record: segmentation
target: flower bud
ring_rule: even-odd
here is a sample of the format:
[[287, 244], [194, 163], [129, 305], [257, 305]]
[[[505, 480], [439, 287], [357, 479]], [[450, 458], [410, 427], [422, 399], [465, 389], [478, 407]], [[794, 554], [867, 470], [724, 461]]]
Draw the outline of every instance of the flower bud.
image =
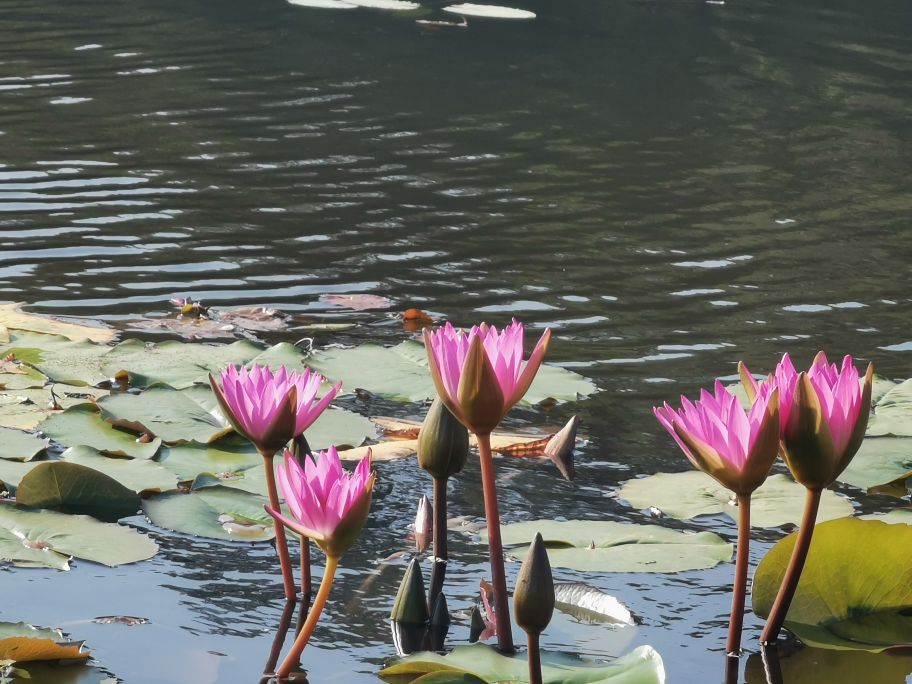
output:
[[396, 597], [390, 616], [393, 621], [409, 624], [426, 624], [429, 618], [427, 602], [421, 569], [417, 558], [413, 558], [407, 567]]
[[414, 530], [417, 552], [422, 553], [427, 549], [433, 532], [433, 510], [430, 502], [426, 495], [423, 495], [419, 501], [416, 517], [414, 525]]
[[550, 622], [555, 604], [555, 594], [550, 564], [541, 534], [537, 533], [522, 564], [514, 593], [514, 609], [517, 624], [529, 634], [540, 634]]
[[431, 405], [419, 432], [417, 449], [419, 465], [436, 479], [446, 479], [462, 470], [467, 460], [469, 445], [468, 431], [445, 406], [438, 396]]

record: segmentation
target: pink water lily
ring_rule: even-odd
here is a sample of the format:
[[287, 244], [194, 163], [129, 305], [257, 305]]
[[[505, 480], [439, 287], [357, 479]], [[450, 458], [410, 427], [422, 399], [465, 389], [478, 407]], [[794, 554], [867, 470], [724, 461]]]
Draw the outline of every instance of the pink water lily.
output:
[[832, 483], [848, 465], [860, 446], [865, 431], [870, 410], [873, 375], [873, 365], [869, 364], [863, 382], [851, 356], [845, 356], [840, 365], [830, 363], [822, 350], [816, 355], [807, 373], [798, 373], [786, 352], [773, 373], [763, 384], [758, 383], [742, 363], [739, 369], [743, 384], [751, 396], [769, 386], [779, 388], [781, 415], [781, 448], [786, 462], [796, 479], [811, 488], [823, 488]]
[[449, 322], [440, 329], [424, 332], [431, 372], [439, 395], [451, 412], [469, 429], [478, 434], [490, 433], [512, 406], [522, 399], [531, 384], [548, 348], [551, 335], [550, 329], [545, 330], [524, 366], [524, 329], [522, 324], [515, 320], [501, 331], [485, 323], [473, 327], [467, 332], [455, 329]]
[[365, 522], [368, 514], [375, 476], [371, 469], [371, 454], [365, 456], [352, 473], [344, 471], [336, 448], [332, 445], [328, 450], [304, 458], [303, 467], [287, 449], [283, 461], [277, 467], [278, 486], [293, 517], [289, 519], [274, 508], [266, 508], [274, 518], [293, 530], [314, 540], [328, 556], [339, 557], [353, 544]]
[[760, 486], [766, 478], [777, 455], [779, 424], [779, 394], [775, 388], [768, 388], [760, 393], [749, 412], [745, 412], [736, 397], [726, 390], [720, 381], [716, 381], [713, 394], [704, 389], [695, 403], [681, 396], [682, 409], [676, 410], [667, 403], [653, 410], [657, 418], [673, 437], [694, 466], [710, 475], [727, 488], [739, 494], [750, 493]]
[[325, 379], [322, 375], [307, 368], [300, 372], [287, 370], [283, 365], [274, 373], [269, 367], [255, 364], [249, 368], [229, 366], [221, 372], [219, 381], [210, 376], [212, 388], [226, 417], [238, 433], [253, 442], [260, 450], [273, 453], [282, 448], [293, 438], [302, 434], [319, 416], [341, 389], [341, 382], [334, 386], [318, 401], [317, 394]]

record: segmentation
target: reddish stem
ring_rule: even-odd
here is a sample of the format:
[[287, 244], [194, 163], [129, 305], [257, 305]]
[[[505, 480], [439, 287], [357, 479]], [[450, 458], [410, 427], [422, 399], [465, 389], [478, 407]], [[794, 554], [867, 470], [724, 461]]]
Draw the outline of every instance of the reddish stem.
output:
[[302, 600], [311, 596], [312, 592], [311, 561], [311, 557], [310, 538], [302, 535], [300, 538], [300, 555], [301, 577], [301, 588]]
[[[274, 526], [277, 551], [279, 558], [283, 581], [284, 592], [286, 600], [292, 601], [296, 600], [296, 594], [284, 525], [274, 518]], [[277, 492], [273, 462], [274, 453], [267, 453], [261, 452], [264, 462], [268, 494], [270, 505], [276, 512], [281, 510]]]
[[807, 489], [806, 501], [800, 528], [797, 535], [791, 558], [778, 593], [768, 618], [760, 639], [761, 644], [767, 646], [775, 643], [783, 626], [792, 600], [797, 589], [801, 573], [805, 564], [812, 539], [817, 514], [822, 493], [822, 489]]
[[750, 529], [750, 494], [737, 495], [739, 513], [737, 551], [730, 622], [726, 651], [731, 656], [739, 657], [743, 624], [749, 557]]
[[506, 653], [514, 652], [505, 575], [494, 467], [489, 434], [476, 434], [480, 458], [481, 470], [489, 544], [489, 553], [493, 585], [498, 646], [501, 652]]
[[528, 643], [529, 684], [542, 684], [542, 676], [539, 640], [540, 635], [537, 633], [527, 633]]

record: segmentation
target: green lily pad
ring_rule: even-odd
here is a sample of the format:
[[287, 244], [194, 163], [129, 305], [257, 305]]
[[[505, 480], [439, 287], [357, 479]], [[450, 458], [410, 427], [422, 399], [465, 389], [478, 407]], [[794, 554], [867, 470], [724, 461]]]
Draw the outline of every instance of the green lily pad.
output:
[[120, 393], [112, 394], [98, 401], [102, 419], [110, 424], [137, 432], [154, 434], [167, 444], [191, 442], [210, 443], [233, 431], [220, 412], [215, 411], [215, 398], [209, 386], [197, 386], [181, 390], [166, 388], [151, 388], [139, 394]]
[[177, 485], [176, 475], [154, 461], [106, 457], [93, 447], [77, 446], [66, 450], [60, 457], [63, 461], [88, 467], [112, 478], [128, 489], [137, 493], [158, 492], [173, 490]]
[[143, 510], [153, 524], [171, 530], [196, 536], [232, 541], [252, 542], [269, 540], [274, 536], [273, 521], [263, 508], [268, 502], [267, 498], [230, 488], [217, 486], [203, 489], [190, 493], [170, 492], [143, 501]]
[[[885, 394], [898, 384], [898, 383], [875, 373], [872, 380], [872, 391], [871, 400], [873, 404], [877, 404]], [[862, 378], [861, 383], [864, 382]]]
[[41, 388], [47, 383], [48, 378], [34, 368], [24, 364], [19, 364], [9, 361], [0, 361], [0, 389], [8, 391], [27, 389]]
[[838, 478], [841, 481], [872, 493], [880, 493], [892, 495], [900, 498], [908, 496], [912, 483], [912, 439], [892, 437], [865, 438], [852, 461]]
[[27, 623], [23, 622], [14, 623], [10, 622], [0, 622], [0, 639], [4, 639], [10, 637], [21, 637], [47, 639], [55, 641], [63, 641], [63, 634], [59, 629], [39, 628]]
[[[347, 349], [325, 349], [314, 351], [308, 362], [311, 367], [333, 381], [342, 380], [344, 390], [352, 391], [356, 388], [362, 388], [374, 394], [395, 400], [417, 402], [436, 396], [436, 389], [431, 378], [424, 344], [408, 340], [392, 347], [384, 347], [370, 343]], [[573, 401], [596, 392], [596, 386], [585, 377], [562, 368], [544, 365], [539, 370], [536, 377], [523, 401], [530, 403], [537, 403], [549, 398], [561, 401]]]
[[326, 450], [330, 445], [358, 447], [368, 438], [372, 439], [377, 436], [377, 426], [367, 418], [354, 412], [339, 408], [329, 407], [320, 416], [306, 431], [305, 435], [312, 450]]
[[58, 384], [45, 387], [6, 391], [0, 391], [0, 426], [24, 430], [34, 430], [42, 421], [68, 407], [91, 402], [94, 396], [106, 394], [107, 390], [97, 390], [92, 388]]
[[[118, 684], [119, 680], [94, 667], [83, 665], [64, 665], [58, 666], [46, 663], [25, 663], [15, 669], [27, 672], [29, 678], [21, 680], [22, 684], [36, 683], [47, 684]], [[13, 680], [18, 684], [20, 679]]]
[[[405, 675], [425, 676], [431, 673], [442, 672], [459, 673], [476, 677], [489, 684], [522, 682], [528, 680], [528, 662], [521, 657], [503, 655], [493, 648], [482, 644], [468, 646], [458, 646], [446, 656], [432, 652], [416, 653], [396, 661], [380, 672], [381, 678]], [[650, 646], [640, 646], [630, 653], [614, 660], [606, 665], [594, 665], [566, 655], [542, 652], [542, 676], [544, 684], [664, 684], [665, 676], [664, 665], [660, 655]]]
[[[821, 648], [860, 650], [879, 652], [887, 649], [912, 647], [912, 564], [909, 557], [912, 544], [912, 526], [851, 517], [817, 524], [805, 567], [785, 623], [805, 644]], [[754, 612], [763, 617], [768, 615], [790, 558], [796, 535], [792, 534], [777, 543], [758, 566], [753, 582], [752, 601]]]
[[223, 475], [228, 479], [263, 463], [263, 459], [249, 442], [239, 437], [228, 437], [211, 444], [188, 443], [163, 449], [161, 465], [168, 470], [176, 474], [180, 481], [191, 481], [204, 473]]
[[0, 427], [0, 459], [19, 461], [29, 461], [36, 457], [45, 453], [48, 445], [48, 441], [31, 434], [18, 430]]
[[195, 384], [208, 382], [208, 373], [217, 371], [229, 364], [245, 364], [261, 354], [263, 348], [249, 341], [240, 341], [225, 345], [171, 341], [149, 344], [136, 340], [127, 340], [111, 349], [105, 356], [104, 367], [107, 377], [112, 377], [120, 371], [127, 371], [132, 387], [148, 388], [153, 385], [166, 385], [178, 389], [190, 387]]
[[877, 401], [869, 419], [867, 431], [867, 436], [876, 436], [891, 435], [899, 437], [912, 437], [912, 379], [909, 379], [891, 388]]
[[108, 455], [135, 458], [148, 459], [154, 457], [161, 445], [161, 440], [157, 438], [147, 443], [138, 442], [136, 434], [119, 429], [104, 421], [95, 407], [89, 404], [82, 404], [72, 407], [61, 413], [54, 413], [41, 424], [41, 430], [55, 441], [65, 446], [90, 446]]
[[306, 365], [306, 353], [293, 345], [288, 343], [280, 343], [263, 350], [249, 361], [248, 365], [253, 364], [266, 365], [275, 370], [281, 366], [284, 366], [290, 370], [302, 372]]
[[[613, 522], [576, 520], [561, 522], [549, 520], [532, 520], [502, 526], [502, 542], [506, 545], [526, 544], [524, 548], [512, 550], [515, 556], [523, 559], [530, 539], [539, 531], [546, 544], [551, 565], [583, 571], [618, 572], [675, 572], [710, 568], [732, 558], [733, 546], [717, 535], [709, 532], [693, 533], [674, 531], [660, 526]], [[487, 535], [483, 530], [481, 536], [484, 541]]]
[[797, 684], [836, 684], [840, 683], [907, 684], [907, 677], [912, 671], [912, 655], [885, 653], [878, 654], [859, 651], [840, 651], [811, 648], [803, 648], [795, 653], [780, 658], [781, 679], [773, 677], [768, 678], [761, 655], [757, 652], [749, 655], [745, 669], [745, 684], [767, 684], [771, 682], [781, 682]]
[[111, 348], [102, 344], [96, 344], [86, 340], [74, 341], [62, 336], [21, 331], [16, 331], [8, 344], [0, 348], [0, 355], [12, 354], [19, 360], [27, 363], [48, 377], [51, 381], [76, 386], [96, 386], [110, 378], [102, 369], [102, 359]]
[[159, 547], [148, 537], [128, 527], [113, 523], [103, 523], [89, 516], [64, 514], [52, 511], [22, 509], [9, 504], [0, 504], [0, 559], [25, 567], [44, 567], [68, 570], [70, 556], [113, 567], [152, 558]]
[[905, 509], [897, 509], [884, 513], [877, 513], [858, 516], [859, 518], [869, 520], [879, 520], [891, 524], [903, 524], [912, 525], [912, 509], [907, 508]]
[[[722, 513], [736, 521], [739, 514], [733, 494], [709, 476], [699, 471], [687, 471], [678, 473], [663, 473], [628, 481], [618, 490], [618, 497], [627, 501], [633, 506], [640, 509], [655, 507], [669, 517], [684, 520], [703, 515], [714, 515]], [[777, 527], [791, 523], [798, 525], [802, 517], [805, 488], [784, 474], [771, 475], [751, 497], [751, 526], [760, 528]], [[846, 498], [829, 491], [824, 491], [817, 520], [822, 521], [852, 515], [853, 504]]]
[[83, 465], [61, 461], [47, 461], [39, 464], [23, 477], [16, 489], [16, 503], [30, 508], [53, 509], [71, 513], [84, 513], [107, 519], [116, 519], [137, 513], [140, 507], [138, 494], [107, 475]]

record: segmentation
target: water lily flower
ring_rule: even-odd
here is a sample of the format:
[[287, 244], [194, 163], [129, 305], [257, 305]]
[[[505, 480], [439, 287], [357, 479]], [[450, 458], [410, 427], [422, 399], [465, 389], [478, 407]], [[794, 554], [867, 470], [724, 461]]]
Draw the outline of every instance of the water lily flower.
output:
[[713, 395], [702, 389], [700, 400], [693, 402], [681, 396], [682, 409], [675, 410], [666, 402], [663, 407], [654, 408], [654, 413], [659, 421], [674, 438], [694, 467], [710, 475], [725, 487], [737, 494], [750, 494], [764, 482], [777, 456], [780, 408], [778, 392], [774, 389], [764, 390], [747, 414], [736, 397], [727, 391], [720, 381], [716, 381]]
[[322, 375], [305, 368], [302, 372], [290, 371], [283, 366], [274, 372], [268, 367], [255, 364], [248, 368], [231, 365], [222, 371], [218, 381], [210, 374], [210, 383], [225, 416], [237, 432], [255, 444], [261, 453], [268, 452], [272, 454], [281, 449], [293, 438], [302, 434], [319, 416], [341, 389], [341, 382], [334, 386], [318, 401], [317, 394], [325, 379]]
[[278, 470], [279, 487], [292, 514], [291, 518], [284, 515], [275, 507], [266, 507], [267, 512], [276, 520], [298, 533], [314, 540], [326, 554], [326, 564], [321, 583], [305, 622], [288, 655], [275, 673], [280, 678], [287, 677], [298, 662], [301, 654], [312, 635], [329, 594], [341, 556], [353, 545], [365, 523], [370, 509], [371, 498], [376, 476], [371, 470], [371, 457], [370, 450], [351, 473], [344, 471], [336, 448], [332, 446], [327, 450], [312, 456], [305, 456], [303, 466], [287, 449]]
[[550, 342], [550, 329], [545, 330], [524, 366], [524, 326], [515, 320], [501, 331], [485, 323], [472, 327], [470, 332], [458, 331], [449, 323], [434, 331], [425, 330], [424, 335], [431, 373], [440, 398], [456, 419], [476, 434], [480, 458], [489, 544], [489, 551], [496, 606], [498, 644], [502, 652], [513, 651], [512, 632], [509, 614], [493, 460], [490, 445], [490, 434], [508, 412], [526, 393], [540, 367]]
[[433, 331], [425, 330], [424, 335], [432, 374], [439, 396], [457, 419], [475, 434], [490, 434], [506, 414], [525, 394], [531, 384], [548, 348], [551, 335], [550, 329], [545, 330], [523, 368], [524, 325], [515, 320], [501, 331], [484, 323], [472, 327], [468, 333], [456, 330], [449, 322], [443, 327]]
[[674, 438], [694, 467], [708, 474], [736, 494], [739, 512], [737, 553], [732, 605], [726, 652], [736, 657], [739, 653], [745, 600], [749, 554], [751, 494], [764, 482], [778, 454], [780, 402], [778, 389], [771, 386], [761, 389], [748, 413], [742, 408], [739, 401], [717, 380], [712, 394], [702, 389], [699, 401], [693, 402], [681, 396], [682, 409], [676, 410], [666, 403], [654, 409], [655, 416]]
[[[210, 373], [210, 384], [225, 417], [238, 433], [253, 443], [263, 457], [270, 505], [275, 509], [280, 508], [272, 462], [274, 455], [294, 438], [300, 436], [319, 416], [341, 389], [341, 382], [329, 390], [322, 399], [317, 400], [317, 394], [324, 380], [323, 376], [306, 368], [301, 372], [289, 371], [283, 366], [273, 373], [268, 366], [253, 364], [249, 369], [232, 365], [221, 371], [219, 381]], [[275, 525], [276, 547], [280, 562], [286, 600], [294, 600], [296, 595], [284, 528], [278, 521]], [[308, 557], [302, 580], [304, 593], [310, 594], [309, 565], [309, 553], [305, 540], [302, 536], [302, 556]]]
[[778, 387], [781, 399], [781, 453], [795, 479], [807, 488], [805, 508], [788, 567], [761, 636], [761, 643], [768, 644], [776, 641], [797, 588], [811, 542], [822, 490], [834, 482], [858, 451], [864, 437], [870, 411], [874, 366], [869, 363], [862, 383], [851, 356], [845, 356], [840, 365], [830, 363], [822, 350], [815, 357], [808, 371], [798, 373], [788, 354], [784, 355], [771, 376], [759, 385], [744, 365], [739, 364], [739, 373], [749, 396], [761, 394], [767, 387]]

